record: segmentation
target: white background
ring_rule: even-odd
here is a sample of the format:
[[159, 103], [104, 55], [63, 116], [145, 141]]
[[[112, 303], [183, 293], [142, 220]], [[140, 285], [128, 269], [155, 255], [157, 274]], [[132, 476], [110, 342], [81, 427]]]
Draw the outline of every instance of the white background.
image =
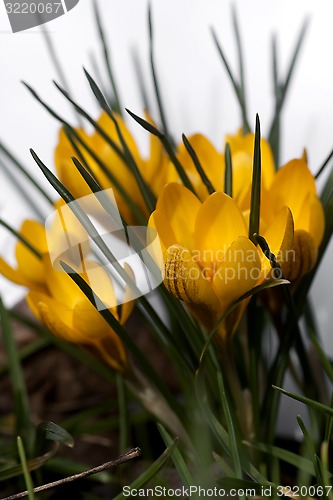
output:
[[[239, 18], [244, 49], [250, 122], [254, 123], [255, 113], [259, 112], [264, 136], [268, 131], [273, 108], [271, 49], [271, 36], [276, 33], [278, 40], [280, 76], [284, 76], [299, 31], [306, 16], [310, 17], [310, 25], [285, 107], [282, 124], [282, 163], [300, 155], [306, 146], [311, 169], [314, 173], [333, 146], [333, 75], [331, 26], [333, 17], [333, 5], [332, 1], [278, 0], [239, 0], [234, 2]], [[231, 2], [226, 0], [151, 0], [155, 37], [155, 58], [168, 120], [177, 139], [182, 133], [203, 132], [221, 149], [225, 133], [234, 133], [240, 125], [240, 115], [230, 83], [222, 66], [210, 33], [210, 25], [214, 27], [233, 68], [237, 70], [235, 47], [231, 18]], [[57, 140], [59, 125], [29, 94], [19, 81], [24, 80], [32, 85], [42, 97], [76, 125], [71, 109], [52, 84], [52, 79], [59, 79], [47, 52], [44, 40], [39, 28], [12, 35], [3, 3], [0, 7], [0, 138], [41, 182], [42, 177], [27, 150], [32, 146], [48, 166], [53, 168], [53, 153]], [[103, 22], [110, 47], [122, 104], [141, 115], [142, 108], [131, 57], [131, 50], [136, 49], [145, 72], [148, 88], [152, 88], [148, 60], [147, 5], [146, 0], [100, 0], [99, 5], [103, 14]], [[76, 99], [97, 118], [98, 110], [82, 71], [83, 64], [92, 72], [91, 55], [96, 58], [106, 85], [107, 81], [93, 17], [91, 0], [82, 0], [74, 9], [46, 26]], [[331, 305], [332, 259], [326, 257], [312, 290], [319, 322], [326, 346], [333, 354], [333, 344], [331, 338], [332, 309]], [[22, 219], [33, 215], [4, 175], [0, 164], [1, 178], [0, 215], [17, 228]], [[5, 231], [0, 230], [0, 251], [8, 260], [12, 259], [13, 241]], [[17, 299], [18, 287], [12, 287], [1, 278], [0, 288], [8, 304]], [[129, 122], [143, 149], [146, 147], [147, 136], [134, 122]]]

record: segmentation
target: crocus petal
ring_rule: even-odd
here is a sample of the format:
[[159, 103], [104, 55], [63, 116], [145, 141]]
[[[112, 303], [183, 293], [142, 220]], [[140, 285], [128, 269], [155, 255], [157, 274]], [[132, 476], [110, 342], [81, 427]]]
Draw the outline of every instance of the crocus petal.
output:
[[[39, 286], [43, 285], [45, 281], [44, 270], [41, 261], [25, 244], [18, 240], [15, 250], [15, 254], [18, 266], [18, 272], [22, 274], [27, 280]], [[31, 220], [25, 220], [21, 227], [20, 232], [25, 239], [42, 254], [47, 251], [47, 246], [45, 233], [45, 229], [39, 222]]]
[[[217, 191], [223, 190], [224, 186], [224, 158], [222, 154], [218, 152], [211, 142], [202, 134], [194, 134], [188, 138], [188, 140], [195, 152], [209, 180]], [[198, 173], [193, 163], [193, 161], [184, 144], [180, 144], [178, 150], [177, 156], [181, 164], [185, 170], [193, 185], [198, 196], [202, 201], [206, 199], [209, 194]], [[169, 175], [169, 182], [178, 180], [178, 174], [174, 167], [170, 164]]]
[[96, 354], [100, 356], [106, 363], [110, 365], [113, 370], [117, 371], [124, 374], [126, 371], [130, 371], [128, 360], [127, 353], [119, 339], [114, 332], [110, 331], [109, 333], [100, 339], [92, 342], [89, 346], [90, 351], [93, 345], [95, 348]]
[[[47, 286], [51, 296], [55, 299], [56, 302], [65, 306], [70, 310], [72, 310], [77, 302], [82, 297], [82, 293], [80, 289], [65, 271], [56, 270], [51, 263], [48, 255], [44, 255], [43, 258], [44, 273]], [[76, 269], [74, 271], [82, 271]]]
[[201, 205], [197, 197], [188, 189], [182, 185], [175, 183], [171, 183], [166, 185], [159, 196], [154, 217], [154, 221], [156, 229], [164, 246], [168, 247], [176, 243], [178, 243], [192, 250], [194, 246], [193, 235], [194, 231], [195, 219]]
[[[113, 141], [115, 143], [122, 149], [121, 142], [117, 132], [115, 124], [104, 110], [101, 115], [97, 121], [98, 124]], [[133, 137], [121, 116], [116, 113], [113, 113], [125, 142], [133, 155], [136, 157], [139, 157], [139, 152]], [[96, 131], [94, 135], [94, 144], [97, 148], [110, 147], [103, 137]]]
[[71, 312], [72, 316], [72, 325], [78, 336], [76, 342], [80, 343], [83, 342], [88, 343], [90, 340], [102, 338], [110, 328], [98, 310], [83, 296], [81, 300], [77, 302], [75, 306]]
[[[290, 209], [287, 207], [283, 207], [277, 214], [272, 223], [267, 228], [263, 235], [267, 242], [271, 252], [276, 256], [278, 262], [284, 271], [284, 262], [290, 261], [293, 245], [294, 229], [293, 218]], [[271, 265], [267, 258], [263, 255], [262, 262], [262, 266], [264, 277], [271, 271]]]
[[[236, 135], [232, 136], [228, 135], [224, 141], [230, 145], [232, 155], [233, 171], [235, 182], [235, 192], [234, 196], [238, 195], [251, 179], [253, 165], [254, 143], [255, 137], [253, 133], [243, 135], [241, 129]], [[261, 148], [262, 178], [263, 186], [267, 189], [269, 188], [273, 180], [275, 173], [274, 158], [269, 143], [262, 137], [260, 142]]]
[[209, 281], [204, 272], [193, 258], [189, 250], [179, 245], [173, 245], [167, 249], [165, 256], [165, 270], [164, 283], [166, 287], [175, 297], [188, 303], [193, 303], [204, 307], [208, 310], [216, 312], [220, 309], [220, 303]]
[[224, 193], [220, 192], [215, 192], [201, 205], [196, 218], [195, 227], [195, 236], [196, 248], [199, 252], [199, 259], [202, 264], [209, 263], [219, 262], [228, 248], [238, 236], [245, 236], [247, 233], [245, 222], [241, 213], [234, 200]]
[[316, 245], [318, 248], [322, 240], [325, 228], [325, 217], [323, 207], [318, 197], [311, 191], [306, 198], [302, 207], [301, 211], [301, 215], [295, 222], [295, 230], [303, 229], [309, 233], [313, 239], [315, 245]]
[[261, 261], [259, 253], [254, 244], [246, 237], [240, 236], [233, 242], [226, 252], [222, 261], [217, 269], [213, 279], [213, 284], [218, 296], [222, 302], [226, 306], [236, 301], [241, 296], [253, 288], [257, 283], [261, 275]]
[[[156, 210], [151, 215], [148, 221], [147, 234], [147, 249], [157, 266], [162, 271], [164, 267], [164, 263], [163, 256], [166, 250], [166, 248], [163, 243], [161, 235], [157, 232], [155, 220]], [[167, 239], [175, 242], [175, 236], [170, 238], [169, 232], [164, 236], [164, 240]]]
[[29, 292], [27, 296], [27, 301], [29, 306], [32, 311], [52, 333], [65, 341], [89, 346], [110, 364], [111, 367], [121, 372], [125, 371], [127, 363], [127, 355], [121, 341], [94, 307], [90, 304], [89, 310], [85, 301], [81, 303], [77, 303], [76, 308], [72, 310], [44, 294], [33, 292]]
[[[155, 194], [158, 195], [163, 186], [166, 182], [167, 168], [169, 161], [166, 156], [163, 146], [160, 140], [157, 136], [150, 134], [149, 141], [149, 158], [144, 162], [144, 166], [141, 173], [143, 177], [150, 186]], [[147, 111], [145, 111], [145, 117], [146, 121], [156, 127], [156, 124]]]
[[69, 308], [61, 304], [52, 298], [45, 294], [32, 291], [27, 294], [26, 299], [30, 308], [37, 318], [41, 320], [46, 327], [54, 334], [65, 341], [69, 341], [74, 343], [78, 343], [82, 341], [82, 337], [73, 329], [73, 311]]
[[294, 159], [281, 168], [277, 173], [272, 184], [270, 191], [272, 202], [276, 210], [278, 210], [284, 206], [288, 206], [291, 210], [295, 222], [302, 219], [302, 208], [305, 200], [309, 193], [316, 194], [315, 180], [306, 163], [303, 159]]
[[[122, 325], [126, 322], [134, 307], [135, 303], [134, 298], [134, 293], [130, 285], [127, 283], [125, 291], [120, 310], [119, 318]], [[126, 263], [124, 263], [124, 268], [128, 275], [131, 280], [135, 283], [135, 276], [130, 266]]]
[[[117, 316], [117, 300], [113, 284], [111, 277], [106, 268], [103, 267], [98, 263], [90, 259], [84, 259], [82, 264], [83, 270], [82, 277], [90, 287], [94, 293], [103, 303], [106, 307], [111, 310], [114, 316]], [[109, 269], [113, 269], [111, 263]]]
[[10, 281], [19, 285], [32, 289], [41, 291], [45, 291], [45, 288], [42, 283], [37, 283], [36, 281], [28, 279], [20, 270], [12, 268], [1, 256], [0, 259], [0, 274]]
[[293, 258], [288, 260], [288, 261], [283, 267], [284, 276], [292, 282], [296, 282], [312, 269], [317, 259], [317, 248], [311, 235], [307, 232], [303, 230], [298, 230], [294, 232], [293, 254]]
[[60, 264], [60, 261], [72, 262], [75, 265], [79, 266], [82, 259], [90, 253], [90, 248], [89, 237], [86, 231], [71, 209], [63, 200], [59, 200], [55, 205], [55, 210], [51, 224], [46, 226], [46, 231], [48, 250], [52, 262], [56, 269], [63, 271]]
[[[76, 156], [77, 154], [66, 135], [64, 129], [60, 128], [58, 144], [55, 150], [55, 156], [54, 156], [56, 171], [60, 180], [67, 188], [76, 199], [86, 195], [91, 194], [91, 190], [79, 172], [74, 165], [71, 159], [72, 155]], [[92, 138], [82, 129], [78, 128], [74, 130], [87, 145], [92, 148]], [[96, 173], [98, 169], [96, 164], [83, 148], [78, 145], [78, 146], [92, 170]]]

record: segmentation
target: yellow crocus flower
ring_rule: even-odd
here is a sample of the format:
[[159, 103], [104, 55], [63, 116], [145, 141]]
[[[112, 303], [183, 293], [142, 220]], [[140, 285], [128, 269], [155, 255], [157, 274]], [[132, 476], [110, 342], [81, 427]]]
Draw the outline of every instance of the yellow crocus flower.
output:
[[[289, 259], [287, 264], [282, 267], [286, 278], [295, 283], [314, 267], [317, 257], [318, 249], [324, 233], [325, 225], [324, 211], [316, 189], [315, 180], [308, 166], [305, 157], [292, 160], [282, 167], [276, 172], [269, 188], [262, 187], [261, 212], [262, 229], [268, 226], [281, 208], [285, 206], [289, 207], [293, 216], [294, 224], [293, 258]], [[240, 203], [241, 210], [248, 210], [250, 205], [250, 187], [248, 186]]]
[[[209, 196], [203, 203], [187, 188], [177, 183], [170, 183], [163, 188], [156, 207], [149, 220], [149, 226], [158, 232], [164, 261], [158, 263], [164, 266], [164, 284], [175, 297], [185, 302], [193, 314], [198, 317], [205, 327], [209, 330], [232, 303], [265, 279], [270, 274], [270, 265], [260, 251], [248, 237], [247, 225], [242, 213], [234, 200], [222, 192], [216, 192]], [[287, 208], [282, 208], [264, 234], [275, 254], [281, 256], [285, 250], [290, 248], [293, 236], [293, 225], [291, 213]], [[235, 329], [246, 305], [245, 300], [219, 328], [220, 339], [227, 340]]]
[[[112, 369], [124, 373], [129, 370], [129, 365], [126, 350], [118, 336], [108, 324], [79, 288], [66, 273], [54, 269], [47, 255], [44, 255], [42, 261], [47, 289], [46, 293], [33, 290], [29, 291], [26, 298], [32, 312], [53, 334], [66, 341], [84, 346], [106, 361]], [[93, 287], [94, 293], [106, 304], [111, 303], [116, 304], [116, 299], [113, 285], [108, 273], [97, 263], [89, 259], [84, 260], [84, 272], [80, 272], [81, 277], [90, 285], [89, 270], [94, 272]], [[122, 324], [126, 321], [133, 307], [133, 301], [122, 304], [120, 316], [116, 306], [109, 308], [115, 318]]]
[[[241, 130], [235, 135], [227, 135], [225, 139], [225, 143], [229, 143], [230, 147], [232, 159], [233, 177], [233, 196], [237, 201], [242, 199], [252, 181], [253, 164], [254, 146], [255, 136], [253, 133], [243, 134]], [[274, 178], [275, 170], [273, 155], [269, 143], [262, 137], [260, 141], [261, 153], [262, 175], [262, 184], [265, 189], [269, 188]]]
[[[75, 130], [87, 144], [92, 151], [105, 165], [125, 191], [132, 199], [136, 205], [144, 214], [148, 216], [144, 201], [134, 176], [124, 161], [98, 132], [89, 135], [81, 129]], [[114, 114], [124, 139], [139, 169], [142, 176], [153, 192], [157, 194], [165, 182], [166, 166], [166, 158], [161, 144], [157, 137], [150, 135], [150, 145], [148, 159], [143, 159], [132, 135], [120, 115]], [[55, 152], [55, 164], [57, 173], [60, 180], [76, 199], [91, 194], [91, 190], [73, 164], [71, 158], [77, 154], [62, 128], [59, 134], [59, 140]], [[131, 209], [119, 191], [99, 165], [86, 151], [82, 146], [78, 146], [94, 175], [103, 189], [113, 188], [120, 213], [128, 223], [135, 223], [135, 218]], [[122, 152], [122, 146], [114, 123], [104, 111], [96, 122], [112, 140]], [[147, 120], [151, 121], [150, 117], [146, 116]]]
[[[231, 152], [233, 169], [233, 197], [237, 201], [243, 197], [251, 181], [252, 177], [254, 142], [254, 134], [250, 133], [244, 136], [240, 130], [235, 136], [227, 135], [225, 139], [225, 143], [229, 143]], [[193, 134], [188, 139], [198, 158], [208, 178], [216, 191], [224, 191], [225, 162], [223, 153], [218, 151], [212, 143], [203, 134]], [[209, 195], [208, 191], [194, 165], [191, 157], [183, 144], [180, 144], [177, 152], [177, 157], [189, 178], [200, 200], [204, 201]], [[268, 142], [262, 138], [261, 141], [262, 163], [263, 165], [262, 178], [264, 186], [268, 188], [273, 180], [274, 174], [274, 160]], [[180, 182], [175, 168], [170, 163], [168, 173], [168, 182]]]
[[[73, 244], [77, 241], [80, 246], [80, 252], [73, 252], [73, 246], [60, 257], [70, 264], [92, 288], [94, 292], [106, 305], [114, 316], [123, 325], [133, 308], [134, 302], [130, 300], [130, 289], [126, 288], [124, 300], [119, 313], [114, 289], [110, 276], [102, 266], [87, 257], [89, 247], [82, 236], [83, 229], [75, 217], [66, 213], [66, 227], [60, 224], [60, 219], [56, 217], [47, 239], [44, 226], [36, 221], [27, 220], [22, 224], [20, 234], [40, 253], [40, 259], [23, 243], [19, 241], [16, 246], [17, 267], [13, 268], [4, 259], [0, 257], [0, 273], [9, 280], [28, 288], [27, 301], [32, 312], [53, 334], [67, 341], [85, 346], [107, 362], [114, 370], [124, 373], [130, 369], [126, 351], [121, 341], [117, 335], [86, 297], [81, 290], [63, 270], [57, 270], [59, 263], [53, 266], [50, 260], [47, 243], [53, 245], [53, 240], [63, 249], [60, 239], [64, 238]], [[61, 206], [63, 201], [56, 205]]]

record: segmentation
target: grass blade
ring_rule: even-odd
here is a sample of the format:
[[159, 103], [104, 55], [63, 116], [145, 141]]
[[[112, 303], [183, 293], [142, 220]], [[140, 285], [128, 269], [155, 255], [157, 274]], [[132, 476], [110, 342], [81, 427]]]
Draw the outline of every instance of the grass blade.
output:
[[224, 192], [231, 197], [232, 197], [233, 187], [233, 178], [232, 163], [232, 159], [231, 154], [230, 145], [227, 143], [225, 147], [225, 169], [224, 188]]
[[[187, 488], [196, 483], [192, 477], [183, 457], [179, 449], [176, 447], [173, 454], [171, 458], [180, 477], [183, 485]], [[160, 424], [158, 424], [158, 429], [161, 435], [166, 446], [169, 447], [173, 445], [173, 440], [170, 435], [164, 427]]]
[[[162, 454], [155, 462], [128, 487], [128, 491], [134, 491], [138, 490], [147, 484], [151, 479], [155, 478], [158, 473], [168, 461], [172, 456], [178, 444], [178, 439], [176, 438], [171, 445], [167, 447], [165, 451]], [[121, 493], [115, 497], [114, 500], [123, 500], [128, 496], [123, 493]]]
[[104, 30], [102, 25], [101, 18], [98, 5], [96, 0], [93, 3], [94, 14], [97, 27], [103, 51], [104, 56], [105, 64], [110, 81], [112, 89], [114, 96], [116, 107], [115, 111], [122, 115], [122, 108], [117, 87], [115, 80], [111, 63], [111, 60], [107, 44], [105, 38]]
[[245, 90], [244, 66], [243, 53], [237, 14], [235, 6], [232, 6], [232, 17], [235, 36], [236, 40], [236, 44], [238, 56], [239, 73], [240, 81], [239, 87], [239, 91], [241, 98], [242, 105], [243, 131], [245, 133], [251, 132], [248, 124], [247, 113]]
[[244, 442], [244, 444], [250, 447], [258, 450], [270, 456], [272, 456], [289, 464], [299, 469], [312, 476], [316, 475], [315, 474], [313, 463], [310, 460], [300, 456], [300, 455], [279, 447], [273, 445], [269, 445], [264, 443], [252, 442]]
[[133, 119], [138, 123], [146, 130], [159, 138], [170, 158], [175, 167], [180, 178], [183, 184], [195, 194], [196, 194], [193, 186], [185, 171], [174, 152], [172, 146], [169, 141], [166, 135], [161, 132], [155, 127], [151, 124], [142, 118], [136, 115], [130, 111], [126, 108], [126, 110]]
[[140, 62], [139, 55], [135, 47], [131, 52], [132, 59], [133, 61], [134, 69], [136, 76], [140, 93], [143, 106], [144, 110], [146, 110], [147, 111], [149, 115], [151, 115], [150, 111], [150, 107], [148, 93], [144, 79], [144, 75]]
[[23, 237], [20, 233], [13, 228], [7, 223], [1, 219], [0, 220], [0, 226], [2, 226], [6, 229], [12, 234], [28, 248], [38, 259], [41, 259], [42, 257], [40, 253], [31, 243], [27, 241], [27, 239]]
[[[41, 24], [40, 27], [50, 58], [53, 64], [60, 82], [69, 94], [71, 94], [71, 90], [65, 73], [62, 68], [59, 58], [57, 56], [55, 48], [51, 37], [48, 31], [45, 27], [45, 25]], [[80, 116], [74, 108], [74, 113], [80, 127], [82, 127], [82, 121]]]
[[0, 322], [3, 336], [4, 346], [8, 362], [9, 372], [14, 398], [16, 421], [16, 435], [22, 437], [29, 457], [32, 456], [34, 441], [34, 428], [31, 420], [29, 402], [25, 384], [24, 377], [17, 350], [13, 333], [10, 322], [10, 318], [0, 296]]
[[120, 453], [124, 450], [128, 448], [129, 442], [129, 412], [127, 406], [127, 392], [125, 382], [122, 374], [117, 374], [116, 378], [117, 382], [117, 389], [118, 401], [119, 415], [118, 419], [119, 425], [118, 427], [120, 435], [119, 438], [119, 447]]
[[185, 135], [186, 134], [182, 134], [182, 139], [185, 147], [190, 156], [197, 171], [199, 175], [209, 194], [211, 194], [215, 192], [216, 191], [210, 180], [208, 178], [203, 168], [195, 151], [189, 141]]
[[103, 109], [107, 114], [115, 125], [118, 136], [123, 148], [124, 153], [127, 164], [134, 176], [144, 199], [149, 213], [150, 213], [154, 210], [156, 203], [156, 199], [143, 178], [134, 158], [124, 138], [117, 121], [106, 101], [102, 93], [98, 87], [96, 83], [85, 69], [84, 70], [85, 74], [88, 80], [90, 86], [97, 100]]
[[312, 399], [308, 398], [304, 396], [295, 394], [280, 387], [273, 385], [273, 388], [285, 395], [293, 399], [302, 403], [307, 406], [311, 407], [311, 408], [327, 415], [331, 418], [333, 415], [333, 408], [330, 407]]
[[28, 205], [32, 208], [38, 219], [44, 221], [45, 216], [32, 196], [30, 190], [27, 190], [27, 185], [22, 182], [18, 182], [17, 177], [13, 174], [12, 169], [8, 168], [6, 164], [0, 159], [0, 169], [4, 172], [6, 176], [9, 180], [12, 186], [17, 192], [20, 195], [21, 203], [24, 199]]
[[326, 158], [321, 166], [318, 170], [316, 176], [315, 174], [315, 179], [317, 179], [325, 169], [326, 167], [329, 163], [333, 156], [333, 149], [332, 149]]
[[224, 53], [213, 28], [211, 28], [212, 37], [222, 60], [224, 66], [227, 72], [235, 92], [238, 101], [241, 109], [243, 124], [243, 133], [245, 134], [251, 131], [248, 120], [246, 114], [246, 110], [244, 98], [242, 94], [242, 90], [240, 84], [236, 80], [233, 74], [228, 61]]
[[29, 173], [22, 163], [18, 161], [18, 160], [9, 150], [3, 143], [0, 143], [0, 149], [7, 157], [11, 162], [21, 173], [42, 196], [49, 204], [53, 206], [53, 200], [46, 192], [42, 187]]
[[34, 500], [35, 498], [33, 489], [33, 485], [29, 471], [27, 465], [26, 456], [23, 443], [21, 437], [17, 435], [17, 445], [20, 459], [22, 467], [25, 483], [28, 495], [29, 500]]
[[154, 58], [153, 30], [152, 19], [151, 5], [149, 2], [148, 7], [148, 17], [149, 39], [149, 47], [150, 63], [153, 80], [154, 88], [160, 116], [161, 121], [165, 135], [172, 144], [172, 139], [169, 132], [161, 95], [155, 67]]
[[226, 421], [226, 425], [229, 437], [230, 449], [231, 457], [233, 462], [235, 478], [242, 479], [242, 471], [241, 462], [239, 454], [239, 440], [237, 436], [237, 432], [234, 425], [234, 421], [232, 417], [232, 413], [230, 407], [230, 402], [226, 391], [222, 373], [218, 370], [217, 375], [218, 386], [220, 395], [220, 399]]
[[308, 19], [305, 19], [303, 24], [298, 38], [296, 44], [288, 69], [286, 78], [283, 84], [280, 85], [281, 92], [278, 97], [275, 108], [275, 115], [272, 122], [268, 138], [270, 145], [276, 133], [276, 128], [278, 124], [280, 118], [280, 114], [287, 94], [295, 67], [300, 51], [307, 30], [308, 24]]
[[253, 171], [252, 180], [251, 203], [250, 211], [249, 230], [249, 239], [255, 243], [257, 243], [255, 239], [254, 234], [259, 234], [260, 216], [261, 183], [261, 152], [260, 141], [261, 137], [260, 130], [260, 123], [259, 116], [256, 114], [255, 140], [254, 149]]
[[270, 143], [274, 159], [275, 167], [277, 170], [279, 165], [280, 141], [280, 125], [279, 104], [281, 97], [281, 88], [279, 84], [278, 71], [277, 50], [276, 37], [273, 37], [272, 44], [272, 65], [273, 81], [275, 101], [275, 113], [276, 119], [274, 127], [270, 139]]

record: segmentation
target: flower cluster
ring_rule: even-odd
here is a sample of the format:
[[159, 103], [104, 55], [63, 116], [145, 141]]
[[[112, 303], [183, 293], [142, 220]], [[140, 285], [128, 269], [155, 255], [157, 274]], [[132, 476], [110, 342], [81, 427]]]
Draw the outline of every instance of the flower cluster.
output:
[[[133, 174], [125, 163], [124, 154], [115, 124], [104, 112], [97, 123], [103, 132], [90, 135], [78, 128], [76, 132], [90, 148], [89, 155], [82, 147], [78, 149], [102, 188], [113, 187], [121, 215], [131, 223], [135, 218], [118, 187], [118, 182], [142, 212], [150, 216], [148, 226], [156, 231], [159, 236], [154, 257], [164, 274], [164, 283], [169, 292], [185, 303], [190, 311], [209, 331], [233, 303], [266, 280], [274, 279], [270, 263], [249, 232], [254, 142], [254, 134], [237, 134], [226, 138], [231, 150], [232, 170], [232, 197], [224, 193], [225, 157], [201, 134], [194, 135], [188, 139], [215, 191], [210, 195], [184, 144], [177, 149], [177, 158], [192, 184], [193, 192], [183, 185], [174, 166], [167, 158], [158, 139], [151, 135], [149, 159], [142, 159], [132, 136], [121, 118], [116, 116], [117, 123], [143, 178], [158, 197], [155, 211], [149, 214]], [[317, 193], [314, 179], [304, 158], [292, 160], [276, 171], [270, 145], [261, 138], [262, 170], [261, 180], [260, 231], [281, 268], [283, 277], [296, 286], [302, 278], [315, 264], [325, 225], [323, 209]], [[37, 258], [22, 242], [17, 243], [16, 254], [18, 267], [15, 271], [1, 258], [0, 265], [2, 274], [13, 281], [29, 288], [27, 299], [31, 310], [54, 333], [69, 341], [91, 345], [115, 370], [124, 371], [127, 365], [126, 352], [117, 336], [66, 274], [53, 269], [47, 254], [45, 231], [37, 222], [26, 221], [21, 228], [22, 235], [39, 251], [41, 258]], [[69, 139], [62, 129], [55, 155], [56, 170], [62, 183], [78, 199], [90, 193], [90, 189], [69, 160], [75, 152]], [[219, 338], [224, 341], [230, 338], [236, 328], [249, 299], [242, 301], [219, 327]], [[114, 295], [113, 285], [108, 274], [100, 266], [97, 295], [101, 298]], [[134, 304], [128, 302], [122, 306], [120, 317], [115, 307], [111, 312], [123, 325]], [[84, 256], [85, 268], [81, 275], [87, 280], [86, 267], [98, 265]], [[78, 231], [79, 223], [73, 220], [71, 226], [73, 234]]]
[[[92, 275], [94, 292], [98, 298], [108, 304], [117, 304], [114, 287], [110, 276], [100, 264], [89, 258], [89, 249], [88, 238], [84, 229], [69, 209], [66, 213], [66, 225], [59, 215], [55, 218], [52, 226], [46, 235], [45, 227], [37, 221], [27, 220], [21, 225], [20, 233], [24, 242], [19, 241], [16, 246], [16, 254], [17, 266], [15, 270], [4, 259], [0, 258], [0, 272], [11, 281], [28, 288], [27, 301], [32, 312], [51, 332], [63, 340], [84, 346], [104, 360], [112, 369], [124, 373], [130, 369], [125, 348], [119, 338], [80, 289], [63, 269], [50, 261], [49, 247], [64, 247], [63, 243], [72, 242], [67, 251], [62, 253], [62, 259], [90, 285]], [[112, 314], [122, 324], [126, 321], [133, 307], [133, 301], [125, 299], [119, 314], [117, 306], [109, 307]], [[58, 202], [56, 206], [58, 215], [64, 202]], [[130, 289], [124, 293], [130, 294]], [[27, 247], [27, 243], [32, 247]]]

